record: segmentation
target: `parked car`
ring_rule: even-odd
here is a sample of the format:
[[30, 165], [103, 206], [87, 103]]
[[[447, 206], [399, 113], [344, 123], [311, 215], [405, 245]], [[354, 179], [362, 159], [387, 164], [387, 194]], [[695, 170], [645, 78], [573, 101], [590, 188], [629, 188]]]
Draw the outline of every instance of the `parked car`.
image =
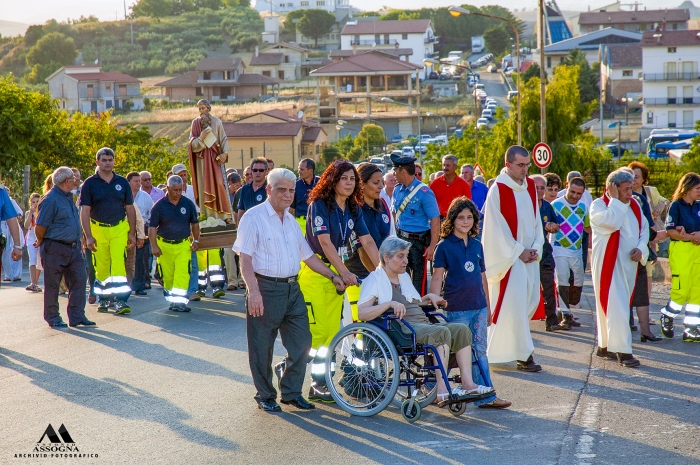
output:
[[389, 156], [390, 157], [392, 155], [403, 156], [403, 151], [400, 149], [395, 149], [397, 150], [392, 150], [392, 151]]
[[507, 100], [509, 100], [509, 101], [513, 98], [518, 96], [518, 92], [516, 91], [509, 91], [507, 95]]
[[504, 74], [508, 76], [512, 75], [515, 71], [513, 67], [509, 67], [505, 69]]
[[484, 109], [483, 111], [482, 109], [482, 115], [481, 113], [482, 118], [486, 118], [490, 121], [493, 117], [493, 113], [492, 111], [488, 109]]
[[394, 134], [391, 141], [393, 143], [398, 143], [402, 142], [403, 139], [401, 134]]
[[477, 122], [476, 127], [478, 128], [476, 129], [487, 128], [488, 130], [488, 123], [484, 122]]
[[477, 90], [484, 90], [485, 88], [484, 84], [480, 83], [478, 83], [474, 85], [476, 91]]
[[439, 80], [443, 81], [445, 80], [449, 80], [451, 77], [450, 73], [444, 72], [440, 74], [439, 79]]
[[401, 151], [401, 155], [404, 156], [415, 156], [415, 151], [412, 147], [408, 146], [404, 146]]
[[477, 125], [481, 123], [486, 124], [490, 123], [489, 122], [489, 119], [484, 117], [480, 117], [482, 118], [477, 119]]
[[427, 145], [435, 145], [439, 143], [437, 139], [433, 138], [426, 140], [425, 143]]
[[499, 105], [495, 102], [488, 102], [487, 100], [486, 108], [489, 109], [491, 109], [495, 114], [495, 108], [499, 107], [497, 106]]
[[486, 100], [486, 104], [488, 105], [492, 103], [496, 104], [497, 106], [498, 102], [493, 98], [487, 98]]
[[460, 128], [454, 130], [453, 136], [457, 138], [461, 138], [463, 136], [464, 130]]
[[420, 144], [416, 144], [414, 152], [419, 152], [423, 154], [427, 153], [427, 144], [425, 143], [418, 143]]
[[447, 136], [444, 134], [440, 134], [442, 135], [438, 135], [434, 138], [436, 142], [442, 144], [442, 145], [446, 145], [447, 143]]
[[429, 73], [429, 75], [428, 79], [432, 80], [436, 80], [439, 79], [439, 76], [437, 72], [433, 71]]
[[426, 142], [429, 139], [431, 139], [431, 136], [428, 134], [422, 134], [419, 136], [419, 140], [422, 142]]
[[497, 70], [497, 66], [494, 64], [492, 64], [487, 67], [487, 71], [491, 73], [495, 73], [499, 70]]

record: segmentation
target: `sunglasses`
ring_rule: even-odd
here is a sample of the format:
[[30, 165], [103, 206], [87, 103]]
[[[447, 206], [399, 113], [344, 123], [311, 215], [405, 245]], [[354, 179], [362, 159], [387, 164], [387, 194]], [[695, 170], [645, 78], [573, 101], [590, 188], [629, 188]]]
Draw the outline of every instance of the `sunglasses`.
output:
[[252, 172], [264, 172], [268, 170], [265, 169], [251, 169]]

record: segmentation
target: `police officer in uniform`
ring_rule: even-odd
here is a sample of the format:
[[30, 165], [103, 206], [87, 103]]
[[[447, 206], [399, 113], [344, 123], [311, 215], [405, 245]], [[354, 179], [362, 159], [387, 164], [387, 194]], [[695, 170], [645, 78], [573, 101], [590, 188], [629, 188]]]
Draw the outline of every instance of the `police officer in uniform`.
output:
[[440, 217], [437, 201], [433, 192], [415, 177], [415, 157], [394, 154], [390, 157], [394, 167], [397, 184], [393, 192], [391, 208], [395, 218], [397, 235], [410, 243], [407, 271], [411, 273], [414, 286], [422, 296], [426, 293], [426, 261], [432, 259], [435, 247], [439, 239]]
[[115, 154], [111, 148], [105, 147], [98, 150], [96, 156], [97, 172], [83, 183], [80, 196], [81, 222], [86, 240], [86, 247], [92, 251], [92, 257], [95, 269], [95, 292], [99, 299], [98, 312], [104, 313], [108, 311], [108, 302], [111, 297], [116, 300], [115, 309], [117, 314], [128, 314], [131, 310], [127, 303], [131, 290], [127, 280], [125, 263], [126, 249], [136, 246], [136, 219], [131, 188], [127, 180], [113, 172]]
[[296, 182], [294, 200], [290, 208], [290, 213], [294, 215], [301, 228], [303, 234], [306, 234], [306, 221], [308, 209], [308, 195], [318, 182], [320, 178], [315, 175], [315, 161], [309, 158], [305, 158], [300, 161], [298, 167], [299, 178]]
[[[149, 238], [152, 248], [152, 253], [156, 257], [164, 285], [164, 292], [166, 300], [170, 302], [170, 311], [188, 312], [192, 310], [186, 305], [189, 301], [188, 296], [189, 272], [191, 253], [197, 251], [200, 232], [195, 205], [192, 201], [182, 195], [184, 186], [182, 179], [178, 176], [171, 176], [168, 180], [167, 196], [157, 201], [151, 212], [151, 217], [149, 225]], [[193, 238], [192, 244], [188, 240], [190, 234]]]

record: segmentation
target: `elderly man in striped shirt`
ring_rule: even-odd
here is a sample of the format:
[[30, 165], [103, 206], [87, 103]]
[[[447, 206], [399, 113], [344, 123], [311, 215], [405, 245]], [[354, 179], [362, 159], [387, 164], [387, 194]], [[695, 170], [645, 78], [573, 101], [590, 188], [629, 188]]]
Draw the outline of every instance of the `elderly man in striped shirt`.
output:
[[312, 270], [330, 279], [339, 291], [345, 290], [344, 282], [314, 254], [304, 238], [294, 217], [287, 210], [294, 198], [296, 178], [288, 169], [277, 168], [270, 171], [267, 177], [267, 201], [248, 210], [241, 220], [233, 250], [240, 255], [242, 274], [247, 286], [247, 333], [249, 362], [253, 379], [257, 392], [255, 398], [259, 408], [267, 412], [279, 412], [282, 408], [276, 403], [277, 391], [273, 384], [272, 358], [274, 342], [279, 332], [287, 352], [283, 372], [279, 380], [278, 388], [281, 392], [281, 402], [306, 410], [316, 408], [301, 395], [311, 338], [307, 309], [297, 281], [301, 261], [305, 262]]

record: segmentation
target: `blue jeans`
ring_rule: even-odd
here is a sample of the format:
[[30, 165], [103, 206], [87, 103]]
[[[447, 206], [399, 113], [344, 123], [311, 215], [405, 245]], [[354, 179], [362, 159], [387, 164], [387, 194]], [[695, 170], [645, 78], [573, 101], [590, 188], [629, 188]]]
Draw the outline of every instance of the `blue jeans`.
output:
[[198, 282], [198, 268], [197, 257], [196, 252], [192, 252], [191, 258], [190, 273], [190, 278], [188, 290], [188, 296], [193, 294], [199, 289]]
[[[455, 323], [463, 323], [469, 327], [473, 336], [473, 347], [476, 352], [479, 363], [478, 365], [472, 365], [472, 375], [474, 383], [491, 387], [493, 386], [490, 375], [487, 353], [487, 317], [488, 307], [477, 310], [457, 311], [445, 311], [445, 315], [448, 322]], [[496, 399], [495, 394], [484, 399], [474, 402], [476, 406], [492, 402]], [[483, 376], [479, 369], [479, 365], [483, 371]]]

